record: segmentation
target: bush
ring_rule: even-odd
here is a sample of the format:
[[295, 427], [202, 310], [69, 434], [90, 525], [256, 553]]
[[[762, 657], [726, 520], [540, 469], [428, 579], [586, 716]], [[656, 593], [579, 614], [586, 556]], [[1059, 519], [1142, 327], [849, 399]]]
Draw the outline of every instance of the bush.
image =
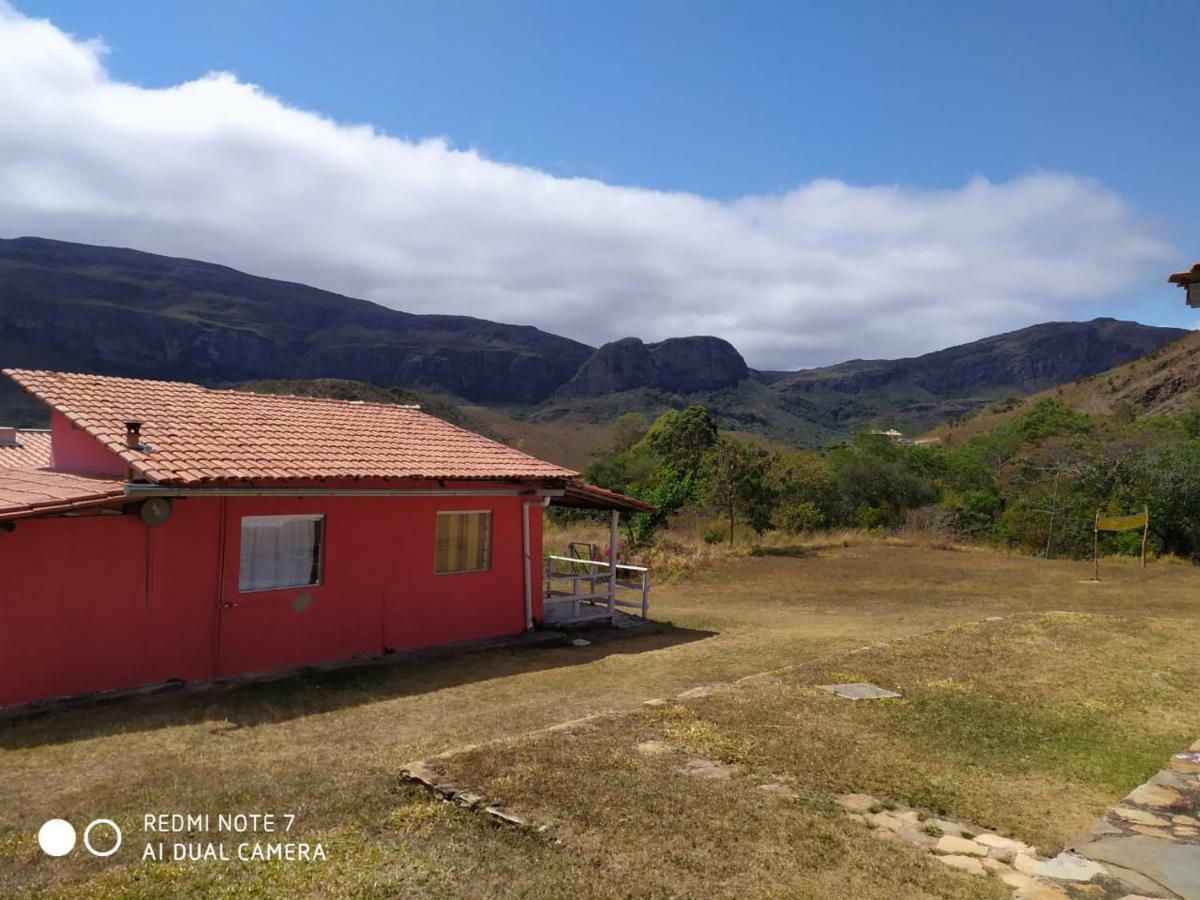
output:
[[785, 507], [778, 514], [779, 525], [784, 530], [791, 533], [800, 533], [814, 530], [824, 527], [826, 523], [826, 518], [824, 513], [813, 501], [804, 500]]

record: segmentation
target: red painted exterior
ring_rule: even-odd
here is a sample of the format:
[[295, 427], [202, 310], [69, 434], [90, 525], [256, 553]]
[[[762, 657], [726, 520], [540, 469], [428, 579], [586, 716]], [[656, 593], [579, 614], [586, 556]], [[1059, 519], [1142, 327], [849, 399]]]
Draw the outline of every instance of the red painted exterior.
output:
[[57, 470], [70, 472], [102, 474], [124, 479], [128, 474], [128, 466], [118, 457], [112, 453], [97, 440], [75, 425], [58, 411], [52, 411], [51, 436], [51, 466]]
[[[135, 515], [95, 515], [21, 520], [14, 531], [0, 536], [0, 706], [179, 679], [200, 680], [285, 668], [303, 664], [522, 632], [525, 594], [521, 519], [526, 496], [413, 497], [205, 498], [177, 499], [169, 522], [151, 529]], [[326, 515], [322, 585], [249, 594], [237, 593], [241, 517], [301, 512]], [[492, 510], [491, 569], [480, 573], [437, 575], [433, 571], [438, 510]], [[54, 416], [54, 466], [89, 471], [104, 460], [93, 453], [87, 436]], [[535, 497], [530, 509], [534, 618], [540, 619], [541, 509]], [[304, 593], [311, 596], [307, 605], [295, 603]], [[513, 487], [475, 483], [476, 488]]]

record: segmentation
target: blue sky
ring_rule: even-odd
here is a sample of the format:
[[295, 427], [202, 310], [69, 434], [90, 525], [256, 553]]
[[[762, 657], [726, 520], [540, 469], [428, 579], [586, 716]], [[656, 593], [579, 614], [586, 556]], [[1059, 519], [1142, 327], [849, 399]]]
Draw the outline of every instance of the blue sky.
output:
[[210, 70], [229, 70], [298, 106], [407, 137], [446, 136], [457, 145], [477, 147], [490, 158], [614, 182], [728, 197], [782, 190], [819, 176], [855, 182], [954, 188], [977, 173], [999, 180], [1040, 168], [1098, 178], [1133, 201], [1195, 228], [1200, 209], [1182, 210], [1200, 146], [1200, 78], [1181, 35], [1200, 15], [1197, 2], [1107, 3], [1086, 2], [666, 3], [440, 2], [340, 3], [125, 0], [110, 4], [29, 1], [19, 6], [82, 36], [101, 35], [111, 48], [107, 65], [118, 78], [149, 86], [169, 86]]
[[668, 192], [683, 191], [726, 202], [757, 195], [780, 195], [816, 179], [834, 179], [856, 186], [895, 185], [920, 191], [957, 190], [978, 175], [998, 184], [1039, 171], [1098, 182], [1126, 202], [1147, 229], [1180, 255], [1142, 273], [1117, 295], [1077, 299], [1073, 318], [1106, 313], [1168, 324], [1192, 324], [1181, 298], [1155, 278], [1200, 257], [1200, 192], [1194, 187], [1200, 128], [1195, 115], [1198, 79], [1183, 36], [1200, 11], [1197, 2], [1111, 3], [1038, 2], [970, 3], [431, 3], [129, 2], [102, 4], [24, 1], [20, 13], [47, 18], [75, 38], [101, 37], [109, 49], [102, 61], [111, 79], [148, 88], [167, 88], [224, 70], [293, 106], [411, 140], [439, 136], [499, 163]]

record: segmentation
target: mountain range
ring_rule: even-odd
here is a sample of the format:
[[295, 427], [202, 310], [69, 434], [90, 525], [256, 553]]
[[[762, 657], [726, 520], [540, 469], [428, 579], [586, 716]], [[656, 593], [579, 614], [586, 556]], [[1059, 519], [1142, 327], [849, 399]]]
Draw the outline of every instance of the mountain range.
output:
[[1025, 410], [1041, 399], [1052, 397], [1082, 413], [1105, 416], [1125, 411], [1136, 416], [1181, 413], [1195, 408], [1200, 401], [1200, 332], [1188, 332], [1184, 337], [1134, 360], [1101, 372], [1012, 401], [993, 404], [962, 422], [946, 422], [937, 427], [933, 434], [950, 444], [959, 443], [975, 435], [988, 431]]
[[[793, 372], [753, 371], [732, 344], [713, 336], [678, 337], [650, 344], [632, 336], [597, 348], [529, 326], [510, 325], [464, 316], [411, 314], [304, 285], [250, 275], [220, 265], [123, 249], [27, 237], [0, 241], [0, 365], [191, 380], [218, 386], [267, 379], [348, 379], [388, 388], [398, 386], [491, 409], [502, 408], [517, 420], [539, 426], [607, 424], [618, 413], [634, 410], [652, 415], [693, 402], [706, 403], [725, 427], [791, 443], [814, 444], [873, 424], [919, 431], [1009, 397], [1018, 398], [1125, 364], [1189, 333], [1110, 319], [1043, 324], [904, 360], [859, 360]], [[29, 425], [40, 413], [9, 387], [0, 387], [0, 419]]]

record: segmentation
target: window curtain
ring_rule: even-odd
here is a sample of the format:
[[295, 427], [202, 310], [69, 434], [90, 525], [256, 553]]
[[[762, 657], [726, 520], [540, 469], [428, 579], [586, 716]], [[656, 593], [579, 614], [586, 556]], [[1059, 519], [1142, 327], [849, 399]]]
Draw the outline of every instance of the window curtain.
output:
[[436, 573], [442, 573], [480, 571], [489, 569], [490, 560], [491, 512], [468, 512], [464, 513], [442, 513], [438, 514]]
[[319, 581], [320, 546], [323, 516], [263, 516], [243, 518], [241, 533], [241, 561], [239, 573], [239, 591], [245, 592], [310, 585]]

